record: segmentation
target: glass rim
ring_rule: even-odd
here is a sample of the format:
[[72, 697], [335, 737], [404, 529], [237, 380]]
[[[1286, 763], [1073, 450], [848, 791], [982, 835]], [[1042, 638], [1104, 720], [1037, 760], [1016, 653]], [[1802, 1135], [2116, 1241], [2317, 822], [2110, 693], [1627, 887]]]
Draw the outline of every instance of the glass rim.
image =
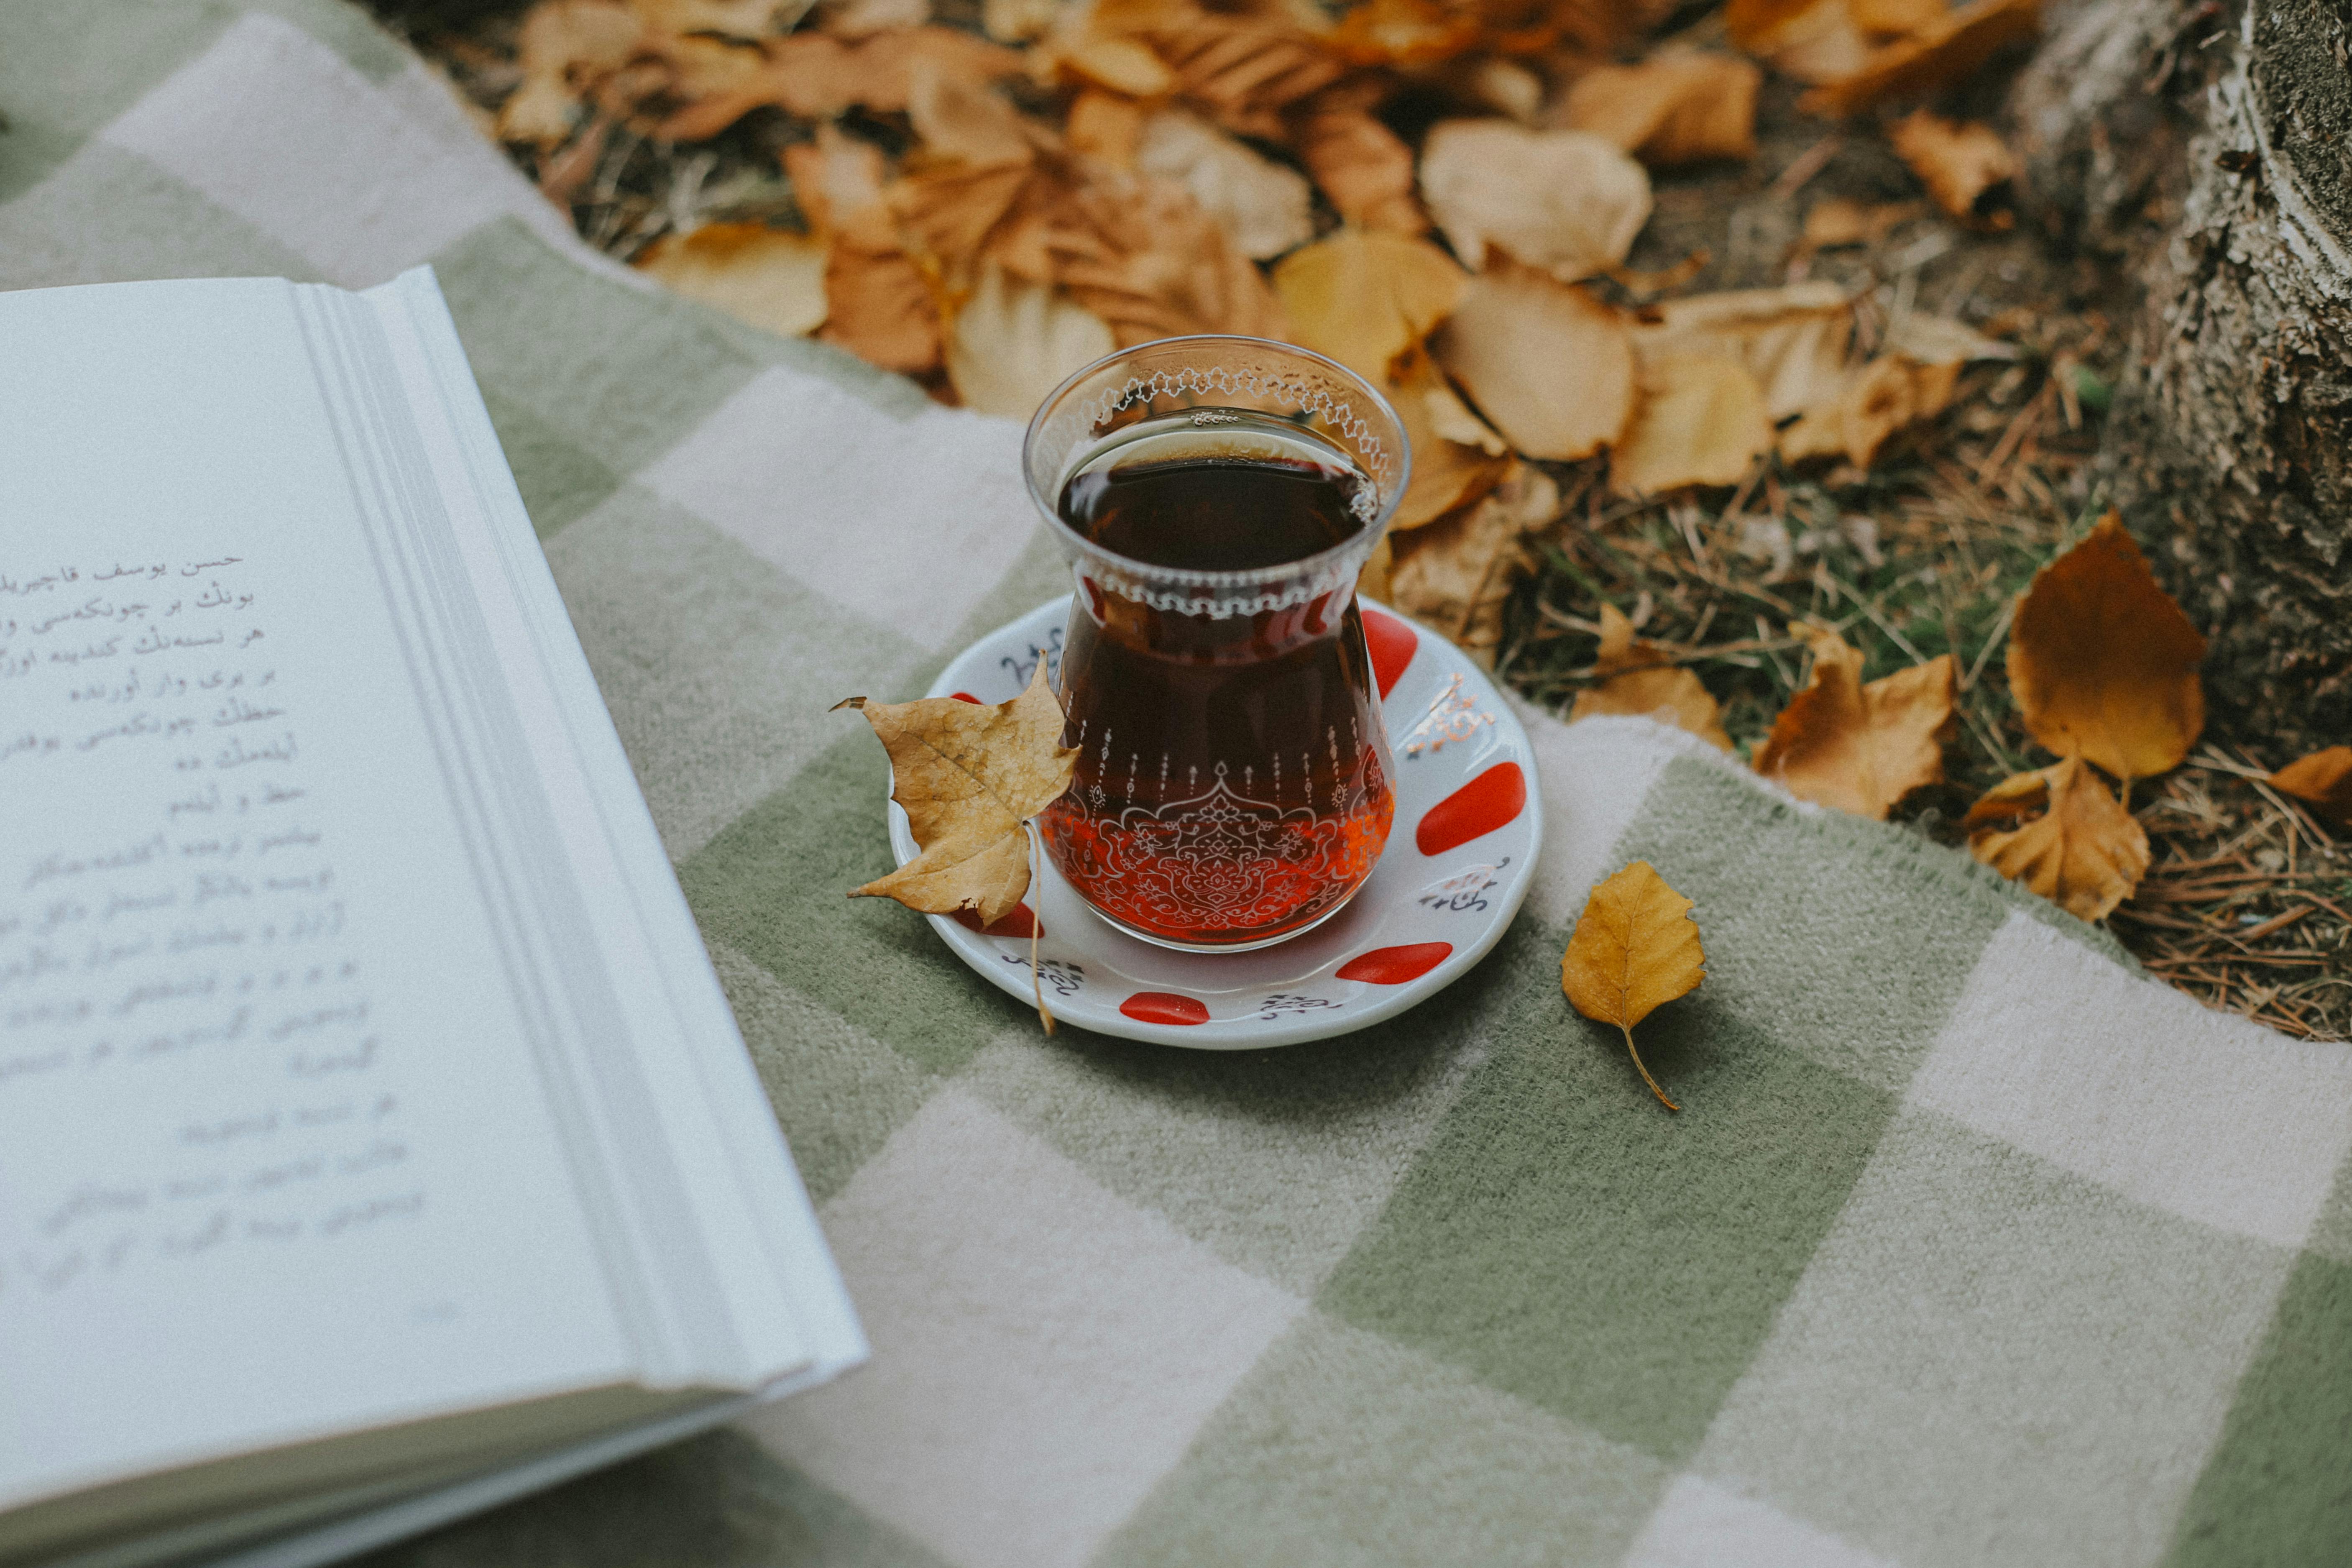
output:
[[[1024, 487], [1057, 536], [1079, 552], [1106, 561], [1139, 578], [1217, 591], [1255, 588], [1329, 568], [1354, 552], [1369, 552], [1385, 533], [1411, 481], [1413, 457], [1410, 433], [1384, 394], [1358, 371], [1315, 351], [1281, 341], [1241, 334], [1195, 333], [1154, 339], [1102, 356], [1069, 374], [1042, 400], [1024, 429], [1021, 449]], [[1154, 564], [1108, 549], [1079, 533], [1060, 517], [1057, 499], [1041, 494], [1029, 454], [1048, 416], [1081, 384], [1113, 363], [1151, 351], [1190, 344], [1268, 350], [1310, 362], [1341, 376], [1368, 397], [1373, 410], [1396, 431], [1400, 448], [1397, 476], [1373, 518], [1360, 532], [1314, 553], [1268, 566], [1228, 571], [1172, 568]]]

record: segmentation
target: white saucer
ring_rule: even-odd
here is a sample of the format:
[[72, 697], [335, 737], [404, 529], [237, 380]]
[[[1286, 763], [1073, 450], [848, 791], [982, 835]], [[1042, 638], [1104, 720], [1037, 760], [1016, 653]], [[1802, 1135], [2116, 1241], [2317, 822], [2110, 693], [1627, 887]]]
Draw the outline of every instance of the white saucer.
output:
[[[1248, 1050], [1347, 1034], [1401, 1013], [1458, 979], [1495, 945], [1525, 899], [1541, 840], [1542, 813], [1528, 736], [1484, 673], [1454, 644], [1364, 601], [1364, 615], [1394, 757], [1395, 827], [1375, 872], [1350, 903], [1328, 921], [1276, 946], [1239, 953], [1187, 953], [1157, 947], [1117, 930], [1086, 906], [1047, 858], [1024, 907], [989, 934], [950, 917], [929, 917], [944, 942], [974, 970], [1022, 1001], [1031, 1001], [1029, 910], [1043, 922], [1037, 954], [1046, 1001], [1058, 1020], [1100, 1033], [1196, 1048]], [[1070, 602], [1066, 595], [982, 637], [949, 664], [926, 695], [1003, 702], [1021, 693], [1041, 658], [1055, 677]], [[888, 811], [893, 848], [900, 865], [919, 853], [903, 811], [893, 803]]]

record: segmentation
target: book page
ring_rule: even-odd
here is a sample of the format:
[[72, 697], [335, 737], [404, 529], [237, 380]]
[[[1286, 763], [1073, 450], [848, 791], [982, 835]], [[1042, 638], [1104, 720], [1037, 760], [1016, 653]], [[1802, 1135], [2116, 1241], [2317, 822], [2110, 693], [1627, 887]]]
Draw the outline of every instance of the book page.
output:
[[0, 294], [0, 421], [13, 453], [0, 473], [0, 1506], [123, 1474], [341, 1428], [628, 1378], [635, 1363], [567, 1168], [445, 783], [285, 284], [257, 279]]

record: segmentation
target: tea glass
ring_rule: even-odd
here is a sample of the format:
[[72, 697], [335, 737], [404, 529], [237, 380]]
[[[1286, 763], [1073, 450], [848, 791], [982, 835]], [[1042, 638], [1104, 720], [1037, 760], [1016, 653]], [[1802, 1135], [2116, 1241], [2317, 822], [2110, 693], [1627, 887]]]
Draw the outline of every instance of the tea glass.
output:
[[[1079, 749], [1073, 787], [1040, 816], [1043, 841], [1065, 879], [1098, 914], [1140, 940], [1188, 951], [1244, 952], [1292, 938], [1336, 914], [1369, 879], [1391, 827], [1393, 764], [1354, 590], [1359, 573], [1392, 517], [1410, 476], [1410, 441], [1387, 400], [1347, 367], [1303, 349], [1244, 336], [1197, 336], [1156, 341], [1110, 355], [1072, 375], [1043, 403], [1023, 447], [1026, 483], [1070, 563], [1076, 588], [1061, 658], [1058, 690], [1066, 716], [1064, 743]], [[1065, 519], [1060, 502], [1073, 475], [1113, 468], [1128, 446], [1168, 453], [1168, 440], [1139, 441], [1139, 428], [1213, 443], [1222, 426], [1271, 427], [1278, 440], [1352, 471], [1355, 532], [1298, 558], [1237, 570], [1170, 568], [1113, 552]], [[1272, 528], [1275, 519], [1251, 514], [1234, 523]]]

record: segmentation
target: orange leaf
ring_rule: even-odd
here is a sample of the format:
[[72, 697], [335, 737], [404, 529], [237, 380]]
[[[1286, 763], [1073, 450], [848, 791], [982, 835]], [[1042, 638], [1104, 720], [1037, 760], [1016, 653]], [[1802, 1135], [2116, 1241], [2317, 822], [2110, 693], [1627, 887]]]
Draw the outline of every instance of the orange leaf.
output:
[[2323, 814], [2352, 826], [2352, 746], [2336, 745], [2305, 756], [2273, 773], [2269, 782], [2275, 787], [2319, 808]]
[[1388, 383], [1386, 392], [1406, 432], [1412, 456], [1412, 478], [1391, 526], [1393, 532], [1426, 526], [1486, 494], [1502, 479], [1509, 465], [1498, 439], [1491, 451], [1477, 437], [1483, 430], [1424, 355], [1413, 355]]
[[1934, 24], [1872, 53], [1859, 70], [1816, 88], [1799, 102], [1805, 111], [1841, 117], [1850, 116], [1890, 98], [1924, 95], [1964, 80], [2004, 47], [2036, 37], [2040, 27], [2040, 0], [1972, 0], [1939, 16]]
[[1670, 665], [1656, 646], [1635, 638], [1631, 621], [1612, 605], [1603, 605], [1601, 618], [1601, 632], [1595, 669], [1607, 679], [1580, 693], [1569, 716], [1570, 722], [1601, 715], [1649, 716], [1693, 733], [1728, 753], [1734, 745], [1722, 725], [1719, 706], [1690, 668]]
[[677, 292], [714, 307], [749, 323], [787, 336], [803, 335], [821, 326], [827, 313], [827, 247], [821, 239], [774, 230], [757, 223], [708, 224], [686, 235], [664, 236], [632, 263]]
[[1525, 264], [1543, 268], [1568, 282], [1589, 277], [1622, 263], [1653, 208], [1649, 179], [1640, 165], [1601, 137], [1577, 131], [1534, 132], [1505, 120], [1447, 121], [1433, 128], [1425, 142], [1420, 165], [1423, 196], [1459, 258], [1475, 271], [1483, 267], [1490, 248], [1498, 248]]
[[1622, 491], [1653, 494], [1692, 485], [1729, 486], [1740, 482], [1754, 458], [1772, 447], [1774, 433], [1762, 390], [1747, 369], [1736, 360], [1713, 356], [1670, 353], [1653, 359], [1644, 354], [1641, 375], [1641, 398], [1631, 428], [1612, 458], [1612, 485]]
[[1502, 480], [1482, 499], [1412, 532], [1391, 535], [1390, 593], [1392, 604], [1436, 628], [1490, 665], [1501, 634], [1503, 609], [1515, 584], [1533, 564], [1527, 536], [1557, 518], [1560, 507], [1557, 485], [1539, 469], [1511, 459]]
[[1896, 123], [1889, 133], [1895, 151], [1920, 178], [1939, 207], [1950, 216], [1971, 224], [1997, 228], [2012, 226], [2013, 214], [1994, 207], [2000, 191], [2011, 182], [2017, 171], [2016, 160], [1996, 132], [1979, 122], [1949, 121], [1920, 109]]
[[1549, 274], [1499, 258], [1472, 281], [1459, 306], [1432, 341], [1432, 352], [1510, 443], [1528, 457], [1556, 460], [1580, 460], [1621, 439], [1633, 410], [1636, 384], [1634, 358], [1622, 313], [1576, 287], [1561, 283]]
[[1377, 383], [1386, 379], [1392, 363], [1416, 344], [1461, 301], [1470, 281], [1459, 266], [1432, 243], [1395, 234], [1343, 228], [1282, 258], [1272, 277], [1296, 342], [1340, 362]]
[[1779, 72], [1804, 82], [1816, 83], [1848, 78], [1864, 68], [1870, 58], [1870, 43], [1847, 0], [1732, 0], [1725, 14], [1726, 30], [1736, 47], [1772, 66]]
[[2087, 921], [2104, 919], [2133, 891], [2151, 861], [2146, 833], [2102, 781], [2073, 755], [2052, 767], [2012, 776], [1980, 797], [1963, 820], [1976, 858]]
[[1632, 1028], [1664, 1003], [1686, 994], [1705, 979], [1705, 955], [1696, 922], [1688, 917], [1694, 901], [1679, 894], [1645, 861], [1636, 860], [1593, 889], [1561, 960], [1562, 988], [1571, 1004], [1588, 1018], [1620, 1026], [1637, 1069], [1662, 1104], [1677, 1110], [1642, 1062], [1633, 1038]]
[[1652, 166], [1669, 166], [1714, 159], [1748, 159], [1755, 156], [1755, 111], [1762, 74], [1755, 65], [1728, 55], [1667, 49], [1635, 66], [1600, 68], [1575, 79], [1563, 103], [1567, 126], [1600, 134]]
[[1418, 237], [1428, 229], [1428, 219], [1415, 195], [1415, 175], [1411, 147], [1370, 113], [1351, 109], [1314, 113], [1300, 127], [1297, 140], [1297, 152], [1316, 184], [1344, 219], [1364, 227]]
[[1234, 247], [1222, 229], [1186, 192], [1161, 180], [1111, 175], [1078, 189], [1055, 207], [1042, 240], [1055, 279], [1076, 302], [1110, 324], [1121, 347], [1161, 337], [1209, 331], [1283, 339], [1288, 333], [1282, 309], [1256, 267]]
[[2207, 643], [2175, 601], [2158, 586], [2116, 512], [2110, 511], [2082, 542], [2040, 571], [2016, 605], [2007, 660], [2008, 677], [2030, 734], [2051, 752], [2083, 757], [2118, 777], [2148, 777], [2167, 771], [2181, 762], [2203, 728], [2205, 701], [2199, 672]]
[[1813, 662], [1808, 684], [1791, 699], [1754, 755], [1754, 769], [1805, 800], [1880, 821], [1910, 791], [1943, 780], [1942, 745], [1954, 722], [1955, 670], [1948, 654], [1864, 685], [1861, 679], [1863, 656], [1826, 627], [1797, 627], [1811, 645]]

